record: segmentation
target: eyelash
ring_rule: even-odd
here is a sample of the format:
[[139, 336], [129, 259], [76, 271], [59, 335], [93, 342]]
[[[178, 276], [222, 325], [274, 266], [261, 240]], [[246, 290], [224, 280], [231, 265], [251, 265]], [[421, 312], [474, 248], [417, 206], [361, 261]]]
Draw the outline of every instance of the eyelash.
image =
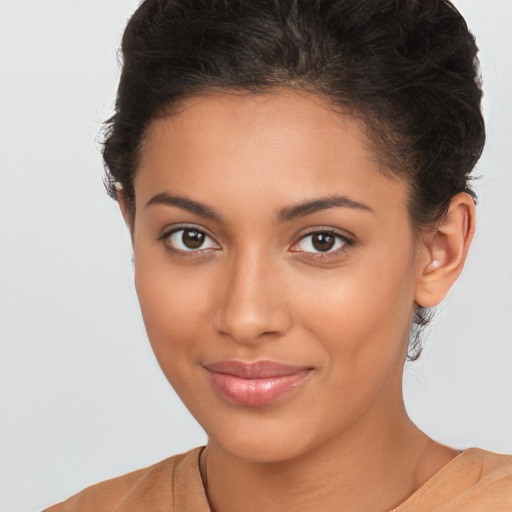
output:
[[172, 236], [179, 232], [194, 231], [202, 235], [206, 238], [212, 240], [217, 246], [218, 244], [213, 237], [209, 235], [206, 231], [195, 226], [179, 226], [164, 233], [157, 239], [162, 242], [165, 248], [171, 252], [183, 256], [197, 256], [202, 254], [206, 251], [212, 249], [211, 247], [194, 249], [185, 250], [176, 248], [171, 242], [170, 240]]
[[[355, 245], [355, 241], [337, 232], [331, 228], [317, 228], [306, 233], [300, 237], [298, 241], [293, 244], [290, 249], [291, 252], [303, 253], [304, 256], [311, 259], [324, 260], [324, 259], [337, 256], [348, 248]], [[194, 226], [179, 226], [163, 233], [158, 239], [164, 245], [166, 249], [175, 254], [182, 256], [197, 256], [204, 255], [204, 252], [213, 249], [219, 249], [210, 247], [185, 250], [176, 248], [170, 241], [171, 237], [179, 232], [194, 231], [213, 241], [214, 244], [219, 245], [205, 230]], [[308, 238], [319, 234], [335, 237], [335, 240], [343, 244], [334, 251], [300, 251], [293, 248]]]
[[[300, 237], [298, 241], [293, 244], [291, 250], [293, 252], [302, 252], [304, 257], [321, 261], [329, 258], [338, 256], [348, 248], [355, 245], [355, 241], [340, 233], [330, 228], [317, 228], [314, 230], [309, 231]], [[294, 250], [293, 247], [295, 247], [308, 238], [318, 234], [331, 236], [336, 239], [335, 243], [340, 241], [342, 245], [335, 250], [321, 251], [316, 252], [310, 251], [304, 251]]]

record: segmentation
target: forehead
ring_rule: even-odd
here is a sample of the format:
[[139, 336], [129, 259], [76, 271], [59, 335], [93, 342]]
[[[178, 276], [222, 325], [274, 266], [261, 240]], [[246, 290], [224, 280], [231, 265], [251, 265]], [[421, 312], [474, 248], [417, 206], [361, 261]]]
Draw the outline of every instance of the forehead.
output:
[[397, 194], [402, 195], [401, 202], [405, 204], [405, 186], [400, 179], [383, 174], [374, 153], [369, 147], [364, 125], [359, 120], [335, 110], [328, 102], [313, 94], [286, 91], [269, 94], [251, 95], [218, 94], [184, 99], [171, 115], [154, 120], [147, 131], [135, 184], [137, 202], [144, 202], [154, 194], [164, 191], [189, 195], [193, 193], [196, 199], [210, 203], [217, 198], [221, 203], [228, 194], [240, 198], [240, 203], [246, 207], [255, 202], [261, 206], [268, 200], [287, 203], [338, 193], [362, 202], [362, 195], [369, 201], [379, 200], [384, 208], [386, 202], [396, 203]]

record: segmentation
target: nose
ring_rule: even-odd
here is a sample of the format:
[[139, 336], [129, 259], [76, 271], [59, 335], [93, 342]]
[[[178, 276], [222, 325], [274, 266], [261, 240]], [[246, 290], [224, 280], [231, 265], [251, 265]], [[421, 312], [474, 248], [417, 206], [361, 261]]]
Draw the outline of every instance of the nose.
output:
[[284, 290], [283, 282], [275, 265], [270, 264], [266, 257], [253, 250], [251, 254], [241, 255], [226, 266], [225, 278], [217, 296], [217, 305], [214, 315], [214, 326], [217, 331], [229, 337], [234, 341], [241, 344], [249, 344], [259, 343], [265, 339], [272, 339], [284, 334], [290, 327], [291, 320], [286, 303], [286, 294]]

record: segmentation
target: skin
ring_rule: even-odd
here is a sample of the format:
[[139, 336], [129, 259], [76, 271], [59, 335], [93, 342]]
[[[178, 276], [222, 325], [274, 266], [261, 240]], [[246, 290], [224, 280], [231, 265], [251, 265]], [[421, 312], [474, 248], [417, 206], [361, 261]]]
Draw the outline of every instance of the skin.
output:
[[[454, 197], [447, 216], [437, 226], [416, 235], [407, 211], [408, 187], [404, 181], [381, 172], [359, 121], [332, 111], [322, 99], [305, 93], [281, 91], [257, 96], [214, 95], [185, 98], [176, 114], [154, 120], [147, 132], [135, 181], [136, 213], [133, 219], [121, 192], [120, 205], [132, 231], [136, 286], [148, 335], [161, 368], [180, 397], [208, 434], [208, 446], [201, 458], [201, 471], [212, 508], [218, 512], [244, 511], [321, 510], [385, 511], [397, 506], [457, 453], [432, 441], [408, 419], [402, 397], [402, 372], [415, 304], [432, 307], [441, 301], [461, 271], [474, 229], [474, 203], [465, 193]], [[222, 360], [270, 360], [313, 369], [299, 386], [270, 404], [251, 408], [229, 402], [216, 391], [203, 365]], [[339, 195], [365, 206], [334, 206], [283, 220], [278, 213], [302, 203]], [[171, 229], [196, 228], [207, 234], [204, 245], [194, 251], [180, 244], [182, 232], [169, 236]], [[326, 230], [339, 236], [333, 251], [317, 252], [307, 234]], [[202, 213], [163, 198], [163, 194], [199, 202], [207, 209]], [[203, 215], [215, 211], [218, 218]]]

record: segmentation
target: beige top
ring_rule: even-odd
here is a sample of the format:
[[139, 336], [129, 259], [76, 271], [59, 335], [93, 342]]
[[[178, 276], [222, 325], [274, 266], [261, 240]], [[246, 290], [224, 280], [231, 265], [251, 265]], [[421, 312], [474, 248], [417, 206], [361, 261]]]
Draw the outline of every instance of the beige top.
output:
[[[94, 485], [62, 503], [49, 508], [45, 512], [210, 512], [199, 470], [199, 457], [202, 448], [197, 448], [184, 454], [174, 456], [147, 468], [110, 480]], [[476, 448], [471, 448], [464, 451], [439, 471], [408, 499], [392, 512], [512, 512], [512, 456], [495, 454]]]

